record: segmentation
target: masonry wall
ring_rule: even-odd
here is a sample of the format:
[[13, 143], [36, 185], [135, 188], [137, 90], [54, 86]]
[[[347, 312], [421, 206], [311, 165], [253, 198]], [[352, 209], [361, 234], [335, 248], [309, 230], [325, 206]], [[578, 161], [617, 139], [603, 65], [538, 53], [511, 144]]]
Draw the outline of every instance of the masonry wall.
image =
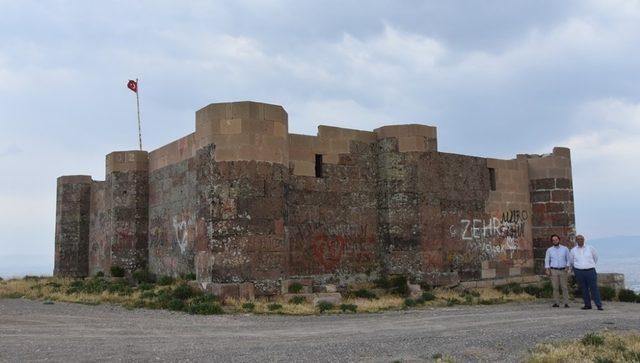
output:
[[540, 274], [544, 272], [544, 257], [547, 248], [551, 246], [549, 236], [553, 234], [560, 235], [561, 243], [571, 248], [575, 243], [575, 220], [570, 151], [566, 148], [555, 147], [552, 154], [542, 156], [536, 155], [522, 155], [528, 160], [530, 184], [530, 193], [533, 212], [533, 234], [534, 252], [536, 272]]
[[288, 186], [287, 203], [287, 233], [290, 244], [290, 261], [289, 274], [293, 276], [328, 275], [347, 276], [360, 273], [379, 273], [381, 266], [380, 262], [381, 248], [377, 232], [378, 228], [376, 182], [377, 173], [374, 143], [352, 140], [348, 151], [336, 155], [335, 163], [322, 163], [322, 177], [292, 175]]
[[195, 271], [198, 281], [221, 283], [254, 282], [257, 294], [274, 294], [280, 291], [280, 281], [287, 277], [348, 278], [358, 275], [373, 278], [382, 274], [406, 274], [414, 280], [426, 280], [439, 285], [467, 281], [501, 279], [534, 274], [534, 263], [539, 263], [550, 233], [557, 233], [570, 242], [575, 224], [569, 150], [557, 147], [551, 155], [521, 155], [509, 161], [437, 152], [436, 128], [422, 125], [385, 126], [372, 132], [320, 126], [316, 136], [288, 134], [288, 117], [283, 107], [249, 102], [211, 104], [196, 113], [196, 131], [148, 154], [142, 151], [113, 152], [106, 157], [106, 181], [93, 181], [87, 176], [61, 177], [58, 181], [55, 275], [86, 276], [118, 265], [129, 271], [147, 267], [157, 275], [178, 275]]

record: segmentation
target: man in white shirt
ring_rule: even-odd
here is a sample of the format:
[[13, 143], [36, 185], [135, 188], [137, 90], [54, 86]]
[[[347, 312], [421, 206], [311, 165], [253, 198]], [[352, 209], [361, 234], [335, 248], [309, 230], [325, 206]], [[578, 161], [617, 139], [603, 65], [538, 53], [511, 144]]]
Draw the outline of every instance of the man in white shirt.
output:
[[570, 254], [570, 263], [573, 267], [576, 279], [582, 291], [584, 305], [581, 309], [586, 310], [592, 308], [591, 303], [592, 298], [596, 305], [598, 310], [603, 310], [599, 290], [597, 284], [597, 274], [595, 268], [598, 259], [595, 249], [591, 246], [585, 245], [585, 237], [579, 234], [576, 238], [577, 246], [573, 247]]
[[563, 301], [565, 309], [569, 307], [568, 300], [567, 270], [570, 264], [570, 252], [568, 248], [560, 244], [560, 240], [559, 236], [554, 234], [550, 238], [553, 245], [547, 249], [545, 257], [545, 265], [546, 273], [550, 278], [552, 283], [554, 303], [551, 307], [559, 307], [560, 302], [559, 297], [559, 286], [562, 290]]

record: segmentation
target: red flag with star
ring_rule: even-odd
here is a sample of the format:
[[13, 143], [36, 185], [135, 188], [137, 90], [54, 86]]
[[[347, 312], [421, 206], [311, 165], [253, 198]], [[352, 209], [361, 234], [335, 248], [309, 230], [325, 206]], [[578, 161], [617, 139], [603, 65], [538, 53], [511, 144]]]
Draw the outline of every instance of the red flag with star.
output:
[[137, 93], [138, 87], [137, 82], [133, 80], [129, 80], [127, 86], [129, 89], [136, 93]]

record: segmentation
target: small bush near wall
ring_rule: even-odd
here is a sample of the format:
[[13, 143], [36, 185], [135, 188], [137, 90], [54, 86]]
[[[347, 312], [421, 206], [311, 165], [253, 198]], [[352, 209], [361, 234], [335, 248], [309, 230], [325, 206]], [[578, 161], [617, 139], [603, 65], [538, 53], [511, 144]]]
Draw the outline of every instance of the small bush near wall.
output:
[[303, 285], [297, 282], [292, 282], [288, 287], [288, 292], [290, 293], [294, 293], [294, 294], [302, 292], [303, 288]]
[[349, 311], [355, 313], [357, 310], [357, 305], [353, 304], [342, 304], [340, 305], [340, 309], [342, 312], [346, 312]]
[[621, 289], [618, 293], [618, 300], [622, 302], [635, 302], [637, 298], [636, 294], [633, 290], [625, 289]]
[[611, 301], [615, 298], [616, 294], [616, 293], [615, 289], [608, 286], [600, 286], [599, 289], [601, 296], [602, 300], [607, 301]]
[[125, 271], [122, 267], [118, 266], [111, 266], [110, 271], [112, 277], [124, 277], [125, 275]]
[[160, 276], [157, 281], [157, 284], [161, 286], [167, 286], [173, 284], [174, 280], [174, 278], [170, 276]]
[[320, 301], [317, 306], [319, 310], [320, 313], [325, 313], [323, 312], [331, 310], [334, 308], [334, 304], [330, 302], [326, 301]]

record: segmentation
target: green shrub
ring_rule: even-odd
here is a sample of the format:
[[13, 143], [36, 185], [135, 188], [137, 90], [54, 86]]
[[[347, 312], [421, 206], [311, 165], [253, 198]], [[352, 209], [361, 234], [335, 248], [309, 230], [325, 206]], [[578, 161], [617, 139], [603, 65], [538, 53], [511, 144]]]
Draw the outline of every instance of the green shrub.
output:
[[420, 282], [421, 289], [424, 291], [431, 291], [433, 290], [433, 286], [430, 284], [426, 282], [422, 282], [421, 284]]
[[193, 289], [189, 285], [185, 283], [182, 283], [177, 286], [174, 289], [172, 294], [174, 298], [176, 298], [182, 300], [188, 299], [194, 295]]
[[461, 303], [461, 301], [455, 298], [450, 298], [446, 300], [446, 306], [453, 306]]
[[425, 301], [430, 301], [435, 300], [436, 296], [432, 292], [428, 291], [424, 291], [426, 292], [423, 292], [421, 298]]
[[147, 283], [151, 283], [155, 282], [155, 276], [145, 269], [138, 269], [132, 273], [132, 278], [139, 283], [145, 282]]
[[340, 309], [342, 312], [346, 312], [349, 311], [355, 313], [357, 310], [357, 305], [353, 304], [342, 304], [340, 305]]
[[272, 303], [267, 306], [267, 307], [269, 311], [274, 311], [282, 309], [282, 305], [277, 303]]
[[406, 276], [400, 275], [396, 276], [394, 276], [391, 280], [391, 288], [390, 292], [401, 296], [406, 296], [409, 294], [409, 290]]
[[551, 298], [553, 295], [553, 289], [552, 285], [550, 281], [545, 281], [541, 289], [540, 298]]
[[601, 297], [602, 300], [607, 301], [611, 301], [615, 298], [616, 294], [616, 293], [615, 289], [608, 286], [600, 286], [599, 289]]
[[289, 284], [288, 288], [288, 292], [296, 294], [296, 293], [300, 293], [302, 292], [304, 287], [301, 283], [297, 282], [292, 282], [294, 283]]
[[146, 282], [142, 282], [138, 284], [138, 289], [142, 291], [150, 290], [154, 289], [154, 285], [150, 283]]
[[187, 281], [191, 281], [196, 280], [196, 274], [192, 272], [190, 272], [183, 275], [182, 278]]
[[496, 287], [497, 290], [505, 294], [511, 294], [509, 293], [519, 294], [523, 292], [524, 290], [520, 284], [516, 283], [510, 283], [505, 285], [499, 286]]
[[597, 357], [594, 358], [594, 363], [614, 363], [615, 361], [610, 358], [597, 356]]
[[378, 288], [384, 289], [386, 290], [390, 288], [391, 288], [391, 282], [386, 278], [388, 277], [380, 277], [380, 278], [373, 281], [375, 286]]
[[334, 308], [334, 304], [330, 302], [326, 301], [320, 301], [317, 306], [319, 310], [320, 313], [325, 313], [323, 312], [331, 310]]
[[621, 289], [618, 293], [618, 300], [622, 302], [635, 302], [637, 298], [637, 296], [633, 290], [625, 289]]
[[198, 291], [194, 291], [195, 296], [191, 299], [191, 303], [199, 303], [220, 302], [220, 300], [217, 296], [207, 293], [199, 293]]
[[289, 299], [289, 303], [298, 305], [303, 303], [306, 301], [305, 297], [301, 296], [297, 295], [299, 296], [294, 296]]
[[542, 289], [540, 287], [533, 285], [529, 285], [524, 287], [524, 292], [532, 296], [539, 297], [537, 298], [541, 297], [542, 293]]
[[162, 308], [167, 308], [169, 304], [169, 302], [173, 299], [172, 294], [172, 292], [170, 288], [167, 288], [157, 291], [154, 303], [157, 307]]
[[95, 277], [104, 277], [105, 275], [103, 271], [98, 271], [95, 275]]
[[223, 309], [218, 303], [214, 302], [195, 302], [197, 303], [191, 302], [187, 308], [187, 312], [191, 314], [206, 315], [221, 314], [225, 313]]
[[169, 310], [180, 311], [184, 310], [185, 308], [185, 302], [177, 298], [173, 298], [168, 302], [167, 307]]
[[43, 278], [42, 276], [29, 275], [25, 275], [24, 280], [33, 280], [37, 281]]
[[354, 296], [359, 298], [363, 298], [371, 300], [373, 299], [377, 299], [377, 295], [374, 293], [366, 289], [362, 288], [355, 291], [353, 293]]
[[586, 346], [590, 345], [595, 346], [600, 346], [604, 344], [604, 338], [601, 336], [595, 333], [591, 333], [587, 334], [580, 340], [582, 344]]
[[111, 266], [110, 271], [112, 277], [124, 277], [125, 275], [125, 271], [122, 267], [115, 265], [113, 266]]
[[156, 297], [157, 296], [155, 292], [153, 291], [145, 291], [141, 293], [141, 298], [146, 299], [152, 299]]
[[172, 285], [174, 282], [174, 278], [170, 276], [162, 275], [164, 276], [160, 276], [157, 281], [157, 284], [161, 286], [165, 286]]
[[93, 278], [88, 280], [76, 280], [72, 281], [69, 287], [66, 292], [68, 294], [78, 293], [99, 294], [107, 290], [111, 290], [111, 284], [106, 280], [102, 278]]
[[404, 301], [404, 306], [407, 307], [413, 307], [417, 305], [417, 303], [414, 299], [408, 298], [407, 297]]
[[246, 310], [247, 311], [253, 311], [255, 308], [255, 304], [251, 302], [247, 302], [242, 304], [242, 309]]
[[108, 289], [109, 292], [113, 293], [117, 293], [120, 295], [129, 295], [133, 292], [131, 288], [126, 282], [122, 281], [117, 281], [119, 282], [110, 283]]

